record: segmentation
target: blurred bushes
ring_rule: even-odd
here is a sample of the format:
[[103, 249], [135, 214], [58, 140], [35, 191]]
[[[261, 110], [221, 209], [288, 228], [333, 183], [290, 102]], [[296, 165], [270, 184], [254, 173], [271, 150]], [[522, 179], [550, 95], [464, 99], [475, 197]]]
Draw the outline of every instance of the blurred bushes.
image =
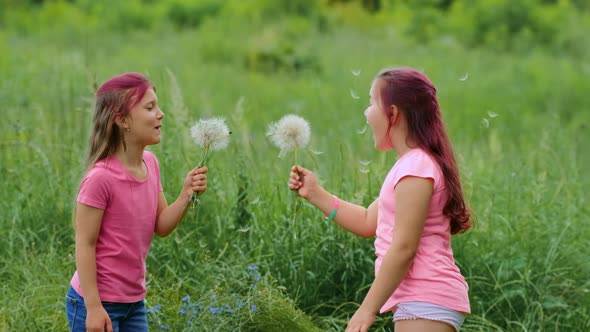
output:
[[234, 37], [241, 34], [231, 30], [247, 28], [252, 36], [238, 41], [244, 44], [242, 62], [249, 68], [262, 71], [282, 69], [294, 70], [319, 67], [311, 55], [303, 53], [297, 42], [306, 34], [327, 32], [338, 24], [367, 28], [392, 27], [419, 42], [424, 42], [449, 37], [470, 47], [486, 47], [500, 51], [526, 52], [531, 49], [540, 48], [559, 53], [566, 53], [581, 57], [588, 54], [589, 46], [581, 41], [586, 39], [585, 32], [590, 30], [590, 4], [581, 0], [482, 0], [478, 1], [464, 0], [251, 0], [204, 0], [200, 1], [180, 0], [157, 1], [151, 0], [104, 1], [80, 0], [64, 1], [50, 0], [0, 0], [0, 28], [27, 34], [61, 32], [117, 30], [154, 30], [169, 26], [177, 29], [194, 28], [199, 29], [209, 18], [219, 22], [215, 25], [224, 32], [220, 39]]

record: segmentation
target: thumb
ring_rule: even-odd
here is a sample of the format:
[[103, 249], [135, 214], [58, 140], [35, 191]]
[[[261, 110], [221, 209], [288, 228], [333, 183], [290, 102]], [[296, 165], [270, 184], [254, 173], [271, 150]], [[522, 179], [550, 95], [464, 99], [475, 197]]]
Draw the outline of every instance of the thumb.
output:
[[106, 321], [106, 331], [109, 332], [113, 332], [112, 322], [111, 321], [109, 317]]
[[297, 165], [295, 165], [292, 170], [299, 173], [300, 175], [304, 176], [310, 174], [311, 172], [307, 169], [301, 166]]

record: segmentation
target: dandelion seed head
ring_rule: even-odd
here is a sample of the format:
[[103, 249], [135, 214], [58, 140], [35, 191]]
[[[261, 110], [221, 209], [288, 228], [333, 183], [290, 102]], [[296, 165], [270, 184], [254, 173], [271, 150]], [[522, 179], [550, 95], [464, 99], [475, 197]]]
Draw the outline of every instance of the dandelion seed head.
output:
[[356, 92], [354, 90], [350, 89], [350, 94], [353, 99], [358, 99], [360, 98]]
[[466, 72], [463, 76], [458, 79], [460, 81], [466, 81], [468, 79], [469, 75], [467, 72]]
[[353, 70], [355, 69], [351, 70], [351, 71], [354, 76], [358, 76], [360, 75], [362, 71], [363, 70], [359, 69]]
[[494, 118], [498, 116], [498, 114], [492, 111], [489, 111], [487, 112], [489, 117], [492, 118]]
[[280, 153], [279, 156], [283, 156], [288, 152], [293, 150], [296, 148], [304, 148], [309, 143], [311, 130], [308, 122], [300, 116], [294, 115], [286, 115], [277, 122], [270, 124], [266, 135], [269, 136], [272, 143], [280, 149]]
[[225, 148], [229, 144], [230, 132], [223, 118], [217, 117], [218, 118], [204, 119], [199, 119], [191, 128], [191, 135], [194, 141], [198, 146], [212, 150], [220, 150]]

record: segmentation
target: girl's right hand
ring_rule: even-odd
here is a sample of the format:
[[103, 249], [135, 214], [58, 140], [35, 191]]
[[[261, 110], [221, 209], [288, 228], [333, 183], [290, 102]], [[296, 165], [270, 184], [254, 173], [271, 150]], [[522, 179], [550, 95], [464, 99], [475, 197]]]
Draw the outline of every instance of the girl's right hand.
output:
[[290, 190], [298, 190], [298, 195], [307, 200], [309, 200], [310, 196], [319, 188], [315, 174], [309, 170], [297, 165], [293, 166], [291, 171], [288, 185]]
[[108, 314], [102, 305], [92, 308], [88, 308], [87, 312], [86, 325], [87, 332], [102, 332], [106, 331], [109, 332], [113, 332], [112, 322]]

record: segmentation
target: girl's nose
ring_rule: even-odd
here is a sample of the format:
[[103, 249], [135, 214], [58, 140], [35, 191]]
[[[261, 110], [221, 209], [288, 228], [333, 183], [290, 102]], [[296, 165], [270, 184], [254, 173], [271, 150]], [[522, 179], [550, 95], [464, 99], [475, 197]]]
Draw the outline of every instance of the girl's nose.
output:
[[158, 118], [160, 119], [164, 118], [165, 114], [164, 113], [161, 109], [159, 109]]

